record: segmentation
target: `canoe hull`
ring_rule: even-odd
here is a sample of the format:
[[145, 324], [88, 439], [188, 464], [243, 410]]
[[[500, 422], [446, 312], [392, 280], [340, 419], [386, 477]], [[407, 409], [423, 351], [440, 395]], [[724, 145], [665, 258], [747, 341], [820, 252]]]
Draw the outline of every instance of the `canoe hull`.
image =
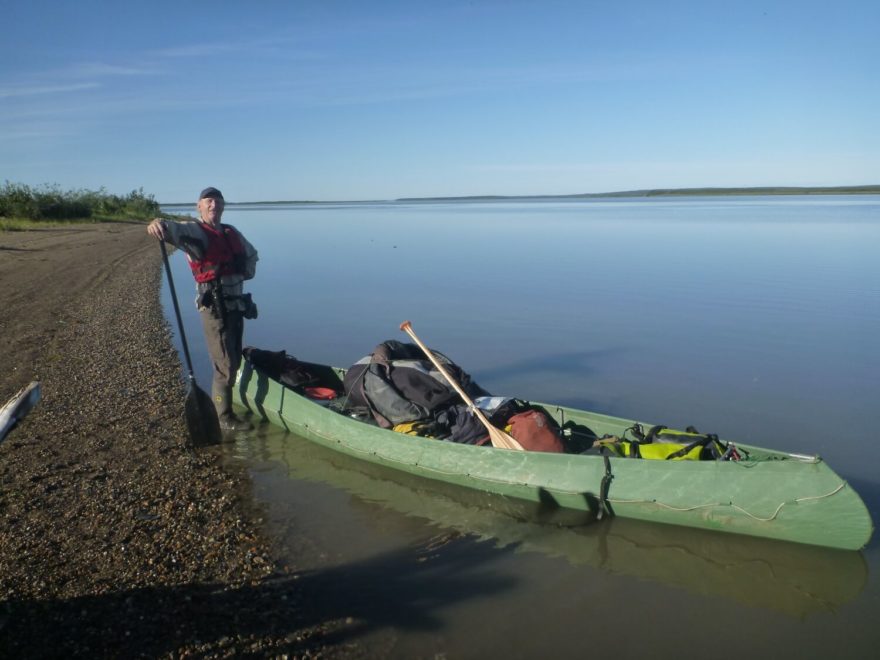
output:
[[[562, 510], [549, 511], [515, 500], [396, 472], [335, 452], [298, 436], [282, 438], [283, 446], [270, 449], [282, 462], [277, 469], [294, 479], [327, 484], [350, 494], [372, 513], [379, 514], [374, 507], [399, 512], [402, 516], [381, 517], [381, 533], [392, 533], [399, 524], [410, 539], [413, 517], [442, 527], [518, 553], [538, 553], [611, 574], [635, 577], [713, 597], [731, 599], [752, 607], [772, 609], [800, 619], [812, 614], [833, 612], [862, 593], [868, 578], [868, 567], [862, 554], [802, 544], [785, 543], [743, 535], [719, 534], [681, 526], [659, 525], [621, 518], [608, 518], [593, 524], [578, 524], [582, 515]], [[272, 444], [278, 437], [273, 430], [262, 429], [260, 435]], [[267, 448], [261, 444], [249, 450], [255, 456], [263, 456]]]
[[28, 414], [39, 401], [41, 397], [41, 386], [39, 381], [34, 381], [21, 389], [0, 408], [0, 443], [4, 440], [9, 432], [14, 428], [16, 424]]
[[[272, 423], [336, 451], [383, 466], [427, 478], [595, 517], [603, 501], [615, 516], [850, 550], [863, 548], [874, 529], [868, 511], [859, 496], [818, 457], [800, 457], [739, 444], [753, 456], [749, 461], [658, 461], [573, 454], [522, 452], [446, 442], [392, 432], [351, 418], [313, 402], [256, 370], [250, 363], [244, 361], [235, 390], [237, 402]], [[589, 430], [592, 434], [621, 434], [633, 421], [544, 404], [546, 411], [567, 427]], [[603, 478], [607, 485], [607, 498], [601, 498]]]

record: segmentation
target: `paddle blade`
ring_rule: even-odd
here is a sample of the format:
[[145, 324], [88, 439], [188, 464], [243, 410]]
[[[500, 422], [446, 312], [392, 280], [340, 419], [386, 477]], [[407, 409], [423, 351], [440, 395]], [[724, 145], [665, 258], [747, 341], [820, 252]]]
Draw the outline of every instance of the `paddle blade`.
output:
[[487, 428], [492, 446], [496, 448], [501, 448], [522, 451], [524, 451], [524, 447], [515, 439], [510, 435], [488, 423]]
[[185, 402], [185, 418], [190, 439], [193, 446], [205, 446], [220, 443], [221, 436], [218, 419], [210, 396], [197, 386], [191, 386], [188, 391]]
[[0, 442], [4, 439], [8, 432], [12, 430], [20, 420], [24, 418], [37, 403], [40, 399], [41, 395], [41, 386], [39, 381], [34, 381], [22, 388], [5, 404], [0, 409]]

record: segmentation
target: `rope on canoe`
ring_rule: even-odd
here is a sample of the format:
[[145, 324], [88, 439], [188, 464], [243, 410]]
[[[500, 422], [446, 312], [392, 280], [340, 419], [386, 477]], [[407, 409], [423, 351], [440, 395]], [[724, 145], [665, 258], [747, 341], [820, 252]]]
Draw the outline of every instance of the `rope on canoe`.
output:
[[637, 500], [626, 500], [613, 498], [609, 498], [609, 502], [617, 504], [653, 504], [666, 509], [682, 512], [686, 512], [704, 508], [720, 507], [729, 506], [758, 521], [765, 522], [769, 522], [775, 519], [784, 506], [788, 504], [795, 504], [810, 500], [819, 500], [833, 496], [845, 487], [846, 483], [841, 483], [833, 490], [825, 494], [816, 496], [807, 496], [796, 498], [794, 500], [780, 503], [772, 515], [768, 517], [762, 517], [754, 514], [742, 507], [732, 502], [723, 502], [702, 504], [689, 507], [677, 507], [654, 500], [639, 499]]
[[[793, 500], [780, 503], [772, 515], [768, 517], [759, 516], [732, 502], [721, 502], [701, 504], [688, 507], [678, 507], [654, 500], [642, 499], [629, 499], [607, 498], [606, 502], [614, 504], [652, 504], [672, 511], [687, 512], [705, 508], [724, 507], [732, 507], [750, 518], [762, 522], [769, 522], [775, 519], [786, 504], [795, 504], [811, 500], [821, 500], [832, 496], [839, 492], [846, 486], [846, 482], [842, 482], [835, 489], [822, 495], [797, 497]], [[339, 444], [343, 444], [349, 451], [364, 454], [370, 454], [389, 463], [411, 464], [380, 453], [374, 450], [364, 450], [344, 443], [310, 427], [309, 431]], [[535, 487], [527, 483], [514, 484], [509, 481], [467, 474], [467, 476], [475, 480], [502, 484]], [[454, 471], [438, 469], [414, 463], [421, 470], [446, 475], [455, 475], [461, 473]], [[585, 492], [550, 487], [549, 491], [570, 495], [583, 495]]]

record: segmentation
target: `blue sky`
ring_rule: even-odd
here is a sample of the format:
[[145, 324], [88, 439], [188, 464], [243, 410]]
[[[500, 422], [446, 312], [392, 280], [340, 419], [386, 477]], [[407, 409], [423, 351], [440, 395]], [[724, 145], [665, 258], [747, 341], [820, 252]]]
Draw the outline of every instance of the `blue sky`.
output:
[[206, 184], [221, 187], [229, 201], [387, 199], [422, 196], [567, 194], [662, 187], [794, 185], [845, 185], [880, 183], [880, 1], [795, 2], [703, 1], [696, 2], [456, 0], [438, 1], [164, 2], [0, 0], [0, 180], [125, 193], [140, 187], [163, 202], [191, 201]]

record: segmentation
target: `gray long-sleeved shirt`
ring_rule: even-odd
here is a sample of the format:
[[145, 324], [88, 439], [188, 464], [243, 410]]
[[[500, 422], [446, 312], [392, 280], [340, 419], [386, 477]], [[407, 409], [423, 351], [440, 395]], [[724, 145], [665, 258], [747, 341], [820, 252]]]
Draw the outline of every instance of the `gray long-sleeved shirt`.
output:
[[[207, 237], [205, 232], [200, 226], [201, 222], [193, 219], [188, 221], [164, 221], [166, 242], [182, 250], [186, 255], [188, 259], [201, 259], [207, 248]], [[243, 281], [254, 278], [258, 256], [257, 250], [237, 229], [233, 228], [240, 240], [245, 253], [244, 274], [226, 275], [221, 276], [221, 284], [224, 298], [227, 309], [232, 310], [244, 311], [244, 303], [241, 298], [243, 290]], [[204, 291], [208, 289], [210, 285], [206, 283], [197, 284], [198, 295], [196, 301], [197, 305]]]

